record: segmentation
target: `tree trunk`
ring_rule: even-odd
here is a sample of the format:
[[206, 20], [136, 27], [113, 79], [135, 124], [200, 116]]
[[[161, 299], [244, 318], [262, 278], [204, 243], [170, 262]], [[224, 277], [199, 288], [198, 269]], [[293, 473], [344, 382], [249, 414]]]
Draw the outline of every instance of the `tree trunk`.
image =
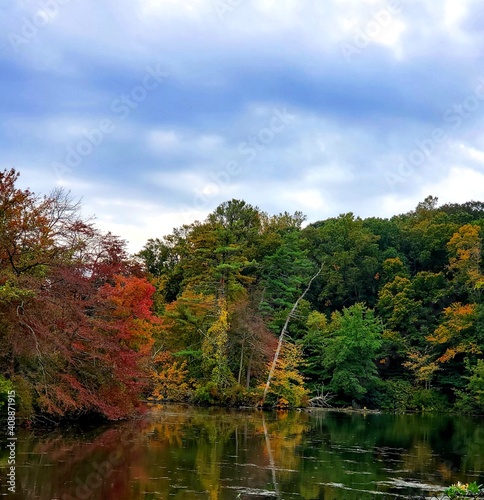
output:
[[249, 358], [247, 369], [246, 384], [246, 389], [248, 390], [250, 385], [251, 373], [251, 364], [253, 355], [252, 351]]
[[241, 383], [243, 367], [244, 352], [245, 340], [245, 332], [244, 335], [241, 345], [241, 351], [239, 367], [238, 378], [238, 384], [240, 385]]
[[280, 334], [277, 347], [269, 373], [267, 381], [265, 387], [262, 399], [258, 406], [263, 406], [269, 389], [271, 380], [273, 376], [284, 339], [291, 318], [294, 314], [297, 308], [299, 303], [304, 297], [309, 290], [313, 282], [316, 278], [321, 272], [324, 266], [324, 261], [319, 270], [310, 280], [307, 287], [294, 304], [286, 319], [285, 323]]

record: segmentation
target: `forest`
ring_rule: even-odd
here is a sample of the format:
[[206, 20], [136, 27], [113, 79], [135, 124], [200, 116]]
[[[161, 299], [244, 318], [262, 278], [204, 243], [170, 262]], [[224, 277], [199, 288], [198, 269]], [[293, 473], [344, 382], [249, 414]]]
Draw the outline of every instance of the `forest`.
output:
[[[9, 391], [15, 391], [18, 415], [25, 422], [47, 422], [95, 415], [112, 421], [143, 412], [147, 405], [170, 401], [204, 405], [288, 407], [306, 407], [318, 397], [334, 407], [368, 408], [389, 411], [457, 411], [463, 413], [484, 413], [484, 315], [481, 234], [484, 224], [484, 202], [439, 205], [437, 198], [429, 196], [412, 211], [389, 218], [361, 218], [350, 213], [308, 224], [302, 212], [270, 215], [241, 200], [230, 200], [218, 206], [205, 220], [175, 228], [170, 235], [157, 235], [157, 227], [139, 254], [130, 255], [122, 238], [97, 230], [94, 221], [81, 215], [81, 204], [60, 188], [42, 196], [18, 187], [19, 173], [13, 169], [0, 172], [0, 411], [5, 410]], [[264, 391], [280, 337], [282, 345], [265, 398]]]

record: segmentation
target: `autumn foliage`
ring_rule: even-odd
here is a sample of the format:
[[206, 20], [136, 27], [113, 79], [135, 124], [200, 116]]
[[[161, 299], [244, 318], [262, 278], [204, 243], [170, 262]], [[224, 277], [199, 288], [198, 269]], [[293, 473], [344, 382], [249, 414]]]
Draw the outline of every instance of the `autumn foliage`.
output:
[[40, 415], [56, 418], [95, 413], [111, 419], [123, 418], [140, 408], [140, 397], [149, 387], [149, 361], [154, 331], [160, 324], [151, 311], [154, 288], [140, 273], [139, 266], [129, 260], [122, 241], [111, 235], [103, 235], [90, 223], [80, 218], [79, 207], [63, 191], [56, 191], [49, 197], [39, 198], [29, 191], [16, 188], [17, 173], [13, 170], [0, 173], [0, 363], [3, 377], [12, 380], [17, 388], [23, 415], [27, 418]]
[[[158, 403], [167, 401], [231, 405], [257, 405], [271, 365], [275, 368], [266, 405], [277, 407], [304, 406], [313, 395], [331, 393], [334, 404], [394, 409], [445, 409], [452, 406], [470, 412], [482, 409], [482, 365], [484, 345], [484, 313], [481, 233], [484, 226], [484, 204], [477, 202], [439, 207], [431, 196], [409, 213], [386, 219], [362, 219], [350, 213], [301, 227], [305, 218], [300, 212], [271, 216], [238, 199], [223, 203], [204, 220], [175, 229], [171, 235], [149, 240], [139, 255], [129, 256], [123, 239], [99, 231], [92, 222], [80, 216], [80, 206], [62, 189], [43, 197], [18, 187], [18, 173], [12, 170], [0, 172], [0, 409], [6, 392], [13, 386], [17, 393], [21, 418], [54, 420], [96, 414], [112, 420], [138, 413], [147, 401]], [[273, 363], [280, 338], [282, 356]]]

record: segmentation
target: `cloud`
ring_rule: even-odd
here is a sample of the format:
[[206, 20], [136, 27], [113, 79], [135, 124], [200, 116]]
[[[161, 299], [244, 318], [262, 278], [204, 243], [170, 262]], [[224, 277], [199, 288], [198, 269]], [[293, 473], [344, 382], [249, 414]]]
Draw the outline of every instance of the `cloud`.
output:
[[[18, 0], [0, 5], [0, 21], [4, 38], [0, 48], [0, 70], [5, 76], [0, 84], [0, 148], [5, 169], [15, 165], [22, 173], [22, 183], [43, 194], [56, 185], [64, 185], [83, 198], [87, 213], [96, 213], [101, 224], [131, 241], [131, 249], [193, 218], [203, 218], [221, 202], [236, 196], [269, 212], [303, 210], [311, 221], [351, 211], [361, 216], [386, 216], [411, 209], [429, 193], [455, 202], [466, 196], [483, 199], [478, 183], [482, 176], [484, 105], [457, 121], [457, 110], [475, 92], [481, 72], [480, 55], [484, 49], [482, 4], [474, 0], [405, 2], [390, 0], [329, 0], [321, 3], [304, 0], [202, 0], [68, 1], [58, 2], [58, 11], [42, 27], [38, 21], [45, 4], [36, 0]], [[108, 119], [114, 126], [78, 165], [59, 177], [51, 164], [66, 162], [67, 154]], [[437, 127], [445, 129], [446, 139], [426, 155], [422, 165], [401, 167]], [[143, 84], [149, 66], [165, 73], [167, 77], [138, 103], [132, 100], [133, 89]], [[293, 117], [286, 122], [274, 121], [277, 113]], [[358, 49], [348, 57], [343, 48], [350, 44]], [[11, 35], [26, 39], [16, 46]], [[398, 182], [389, 182], [390, 175], [399, 175]]]

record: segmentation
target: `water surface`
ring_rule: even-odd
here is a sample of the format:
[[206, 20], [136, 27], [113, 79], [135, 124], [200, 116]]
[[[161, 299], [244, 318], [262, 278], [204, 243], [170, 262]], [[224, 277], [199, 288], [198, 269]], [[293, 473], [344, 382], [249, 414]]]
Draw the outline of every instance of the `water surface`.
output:
[[[484, 483], [484, 419], [439, 415], [399, 415], [346, 413], [326, 411], [300, 412], [272, 412], [192, 408], [165, 406], [152, 411], [143, 418], [89, 431], [72, 428], [49, 431], [19, 431], [17, 440], [16, 493], [7, 497], [30, 500], [75, 499], [127, 500], [140, 499], [208, 499], [212, 500], [247, 499], [360, 500], [440, 495], [445, 486], [457, 481]], [[0, 457], [1, 494], [6, 495], [5, 482], [7, 453], [4, 440]]]

